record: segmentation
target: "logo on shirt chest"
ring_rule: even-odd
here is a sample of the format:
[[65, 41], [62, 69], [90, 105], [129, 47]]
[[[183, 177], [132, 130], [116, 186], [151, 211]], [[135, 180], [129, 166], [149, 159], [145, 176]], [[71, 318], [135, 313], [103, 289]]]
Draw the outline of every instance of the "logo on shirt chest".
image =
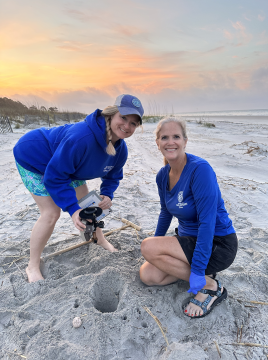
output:
[[103, 170], [103, 172], [107, 173], [113, 169], [115, 167], [113, 166], [106, 166]]
[[178, 206], [180, 208], [182, 208], [188, 204], [186, 203], [184, 203], [183, 200], [183, 191], [180, 191], [178, 194], [178, 204], [175, 205]]

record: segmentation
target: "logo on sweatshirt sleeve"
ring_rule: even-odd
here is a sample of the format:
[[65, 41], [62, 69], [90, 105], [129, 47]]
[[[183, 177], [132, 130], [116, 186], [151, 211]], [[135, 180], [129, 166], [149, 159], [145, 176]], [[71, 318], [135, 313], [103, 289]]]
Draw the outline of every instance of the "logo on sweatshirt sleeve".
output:
[[113, 169], [115, 167], [113, 166], [106, 166], [103, 170], [103, 172], [107, 173]]
[[182, 208], [188, 204], [186, 203], [184, 203], [183, 200], [183, 191], [180, 191], [178, 194], [178, 203], [175, 205], [178, 206], [180, 208]]

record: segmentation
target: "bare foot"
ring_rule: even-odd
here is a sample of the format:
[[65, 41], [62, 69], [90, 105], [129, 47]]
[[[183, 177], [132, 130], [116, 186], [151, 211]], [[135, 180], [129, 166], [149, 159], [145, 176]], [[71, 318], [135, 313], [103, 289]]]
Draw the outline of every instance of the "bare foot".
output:
[[35, 282], [40, 280], [44, 280], [44, 279], [39, 268], [30, 268], [29, 265], [26, 269], [26, 273], [28, 277], [28, 282], [30, 283]]
[[106, 250], [110, 251], [111, 252], [116, 252], [119, 250], [117, 249], [110, 243], [105, 239], [105, 241], [100, 243], [98, 240], [97, 245], [101, 246]]
[[[185, 309], [185, 314], [191, 317], [199, 316], [203, 315], [203, 311], [199, 306], [189, 302], [189, 303]], [[216, 291], [218, 287], [218, 285], [216, 281], [212, 279], [210, 279], [204, 287], [203, 289], [207, 289], [211, 290]], [[204, 302], [209, 295], [198, 292], [196, 296], [194, 298], [200, 302]], [[207, 307], [208, 310], [210, 307], [217, 298], [217, 296], [213, 296]], [[223, 286], [220, 291], [223, 292]]]
[[112, 244], [107, 241], [102, 232], [100, 228], [97, 228], [96, 232], [97, 240], [98, 238], [97, 245], [101, 246], [106, 250], [110, 251], [111, 252], [117, 252], [118, 250]]

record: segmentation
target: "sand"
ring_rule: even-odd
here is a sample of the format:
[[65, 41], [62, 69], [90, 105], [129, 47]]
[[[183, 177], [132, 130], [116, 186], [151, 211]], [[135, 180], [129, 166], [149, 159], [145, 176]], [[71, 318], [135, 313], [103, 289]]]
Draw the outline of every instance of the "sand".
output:
[[[31, 229], [38, 217], [38, 209], [19, 177], [13, 160], [12, 149], [15, 143], [26, 130], [18, 129], [12, 134], [0, 135], [0, 189], [1, 199], [0, 222], [0, 359], [63, 360], [112, 360], [131, 359], [135, 360], [220, 359], [267, 359], [268, 349], [263, 347], [252, 347], [233, 345], [236, 341], [268, 345], [267, 305], [249, 303], [255, 301], [268, 302], [268, 246], [268, 203], [267, 199], [268, 183], [268, 120], [245, 122], [236, 119], [214, 120], [216, 128], [208, 128], [197, 124], [193, 118], [188, 124], [188, 137], [187, 152], [206, 158], [215, 169], [226, 206], [236, 228], [239, 240], [239, 249], [235, 262], [218, 276], [229, 293], [228, 299], [203, 319], [189, 319], [182, 313], [181, 304], [188, 296], [188, 282], [181, 281], [164, 287], [146, 287], [139, 279], [138, 270], [143, 261], [140, 251], [140, 242], [154, 233], [160, 208], [155, 179], [156, 174], [162, 165], [162, 158], [155, 144], [153, 132], [156, 124], [145, 124], [143, 134], [139, 131], [132, 137], [128, 139], [129, 157], [124, 170], [124, 178], [115, 194], [112, 215], [106, 218], [104, 231], [122, 226], [120, 218], [125, 217], [143, 228], [138, 232], [131, 228], [113, 234], [108, 238], [120, 252], [110, 253], [94, 244], [87, 245], [45, 261], [41, 266], [45, 279], [30, 285], [26, 280], [25, 269], [29, 254], [29, 238]], [[44, 252], [44, 256], [82, 241], [68, 214], [63, 213]], [[89, 189], [99, 189], [100, 180], [88, 181]], [[83, 324], [78, 328], [73, 328], [72, 322], [75, 317], [80, 317]], [[148, 312], [148, 308], [161, 323], [165, 338], [154, 318]], [[176, 223], [174, 219], [168, 233], [173, 234]]]

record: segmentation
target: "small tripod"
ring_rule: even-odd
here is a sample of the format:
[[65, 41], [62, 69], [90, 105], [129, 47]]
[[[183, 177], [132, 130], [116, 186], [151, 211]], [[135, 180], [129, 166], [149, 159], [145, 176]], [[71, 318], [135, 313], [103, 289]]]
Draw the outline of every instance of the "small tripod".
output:
[[[98, 240], [96, 234], [96, 229], [97, 227], [102, 228], [104, 227], [104, 222], [102, 221], [97, 221], [96, 218], [100, 216], [103, 212], [101, 208], [99, 207], [88, 207], [80, 211], [79, 215], [83, 222], [86, 226], [86, 228], [84, 232], [84, 236], [86, 241], [90, 241], [92, 238], [95, 244]], [[92, 222], [87, 221], [92, 219]]]

